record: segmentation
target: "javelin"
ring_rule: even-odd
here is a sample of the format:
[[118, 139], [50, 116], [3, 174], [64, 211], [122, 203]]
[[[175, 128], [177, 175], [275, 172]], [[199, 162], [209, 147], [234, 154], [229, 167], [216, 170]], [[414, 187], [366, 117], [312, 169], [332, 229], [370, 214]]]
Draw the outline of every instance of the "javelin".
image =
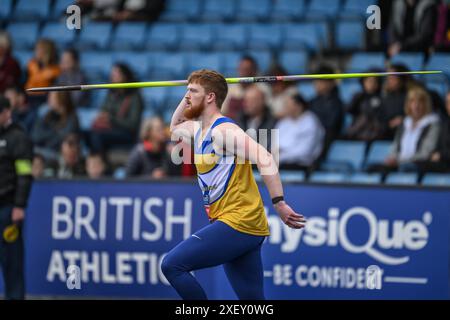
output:
[[[406, 72], [389, 72], [367, 73], [352, 73], [330, 74], [311, 74], [299, 75], [277, 76], [244, 77], [240, 78], [226, 78], [227, 83], [231, 84], [246, 83], [271, 82], [281, 81], [288, 82], [307, 80], [321, 80], [346, 79], [355, 78], [378, 77], [390, 76], [417, 75], [440, 74], [443, 72], [441, 71], [410, 71]], [[27, 92], [38, 92], [61, 91], [81, 91], [97, 89], [125, 89], [155, 87], [161, 87], [184, 86], [188, 84], [188, 80], [172, 80], [170, 81], [133, 82], [129, 83], [115, 83], [97, 84], [45, 87], [31, 88], [27, 89]]]

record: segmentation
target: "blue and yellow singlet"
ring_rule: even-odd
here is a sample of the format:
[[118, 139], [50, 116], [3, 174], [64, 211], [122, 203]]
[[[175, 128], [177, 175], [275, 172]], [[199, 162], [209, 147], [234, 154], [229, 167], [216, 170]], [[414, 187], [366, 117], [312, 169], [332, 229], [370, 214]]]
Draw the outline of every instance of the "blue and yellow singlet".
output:
[[195, 162], [198, 176], [198, 180], [203, 196], [203, 202], [210, 221], [220, 220], [236, 230], [244, 233], [261, 236], [265, 236], [269, 235], [269, 231], [267, 219], [265, 214], [262, 200], [257, 185], [253, 176], [251, 163], [247, 160], [238, 161], [236, 156], [225, 151], [216, 153], [213, 147], [211, 135], [213, 128], [223, 123], [230, 122], [234, 123], [234, 121], [226, 117], [221, 117], [216, 120], [208, 130], [202, 142], [200, 141], [202, 129], [201, 128], [196, 132], [194, 140]]

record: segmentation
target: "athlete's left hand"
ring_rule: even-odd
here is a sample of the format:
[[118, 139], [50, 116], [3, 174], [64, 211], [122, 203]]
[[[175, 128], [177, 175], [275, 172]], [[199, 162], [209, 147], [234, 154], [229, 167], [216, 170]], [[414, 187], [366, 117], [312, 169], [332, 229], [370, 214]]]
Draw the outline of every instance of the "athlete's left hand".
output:
[[274, 205], [274, 206], [280, 217], [283, 222], [291, 228], [300, 229], [305, 227], [306, 221], [303, 215], [296, 213], [285, 201], [281, 201]]

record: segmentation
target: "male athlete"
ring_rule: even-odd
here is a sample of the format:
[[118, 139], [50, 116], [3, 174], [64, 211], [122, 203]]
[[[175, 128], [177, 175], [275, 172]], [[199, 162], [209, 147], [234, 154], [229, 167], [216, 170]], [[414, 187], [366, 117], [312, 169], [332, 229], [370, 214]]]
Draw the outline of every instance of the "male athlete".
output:
[[263, 270], [260, 250], [265, 237], [269, 235], [268, 224], [260, 194], [252, 173], [252, 163], [256, 164], [269, 191], [275, 209], [284, 223], [290, 227], [298, 229], [303, 228], [306, 222], [303, 216], [294, 212], [284, 200], [282, 186], [275, 161], [268, 151], [249, 136], [229, 118], [223, 116], [219, 110], [227, 94], [228, 86], [223, 76], [217, 72], [203, 69], [192, 73], [188, 79], [187, 92], [173, 114], [170, 127], [173, 135], [188, 139], [194, 138], [195, 163], [198, 174], [198, 180], [203, 193], [203, 200], [210, 224], [179, 244], [168, 253], [161, 266], [164, 275], [182, 298], [190, 300], [207, 299], [205, 292], [190, 272], [196, 270], [223, 264], [227, 276], [239, 299], [265, 299], [263, 287]]

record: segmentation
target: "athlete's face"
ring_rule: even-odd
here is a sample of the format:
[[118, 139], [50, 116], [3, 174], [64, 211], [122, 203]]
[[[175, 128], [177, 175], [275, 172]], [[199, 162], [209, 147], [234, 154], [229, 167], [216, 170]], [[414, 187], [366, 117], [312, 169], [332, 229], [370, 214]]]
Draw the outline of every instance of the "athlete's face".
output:
[[184, 116], [188, 119], [195, 119], [199, 118], [203, 111], [205, 107], [205, 102], [206, 94], [204, 89], [201, 85], [194, 83], [190, 83], [187, 88], [188, 88], [185, 98], [187, 103], [187, 107], [184, 111]]

